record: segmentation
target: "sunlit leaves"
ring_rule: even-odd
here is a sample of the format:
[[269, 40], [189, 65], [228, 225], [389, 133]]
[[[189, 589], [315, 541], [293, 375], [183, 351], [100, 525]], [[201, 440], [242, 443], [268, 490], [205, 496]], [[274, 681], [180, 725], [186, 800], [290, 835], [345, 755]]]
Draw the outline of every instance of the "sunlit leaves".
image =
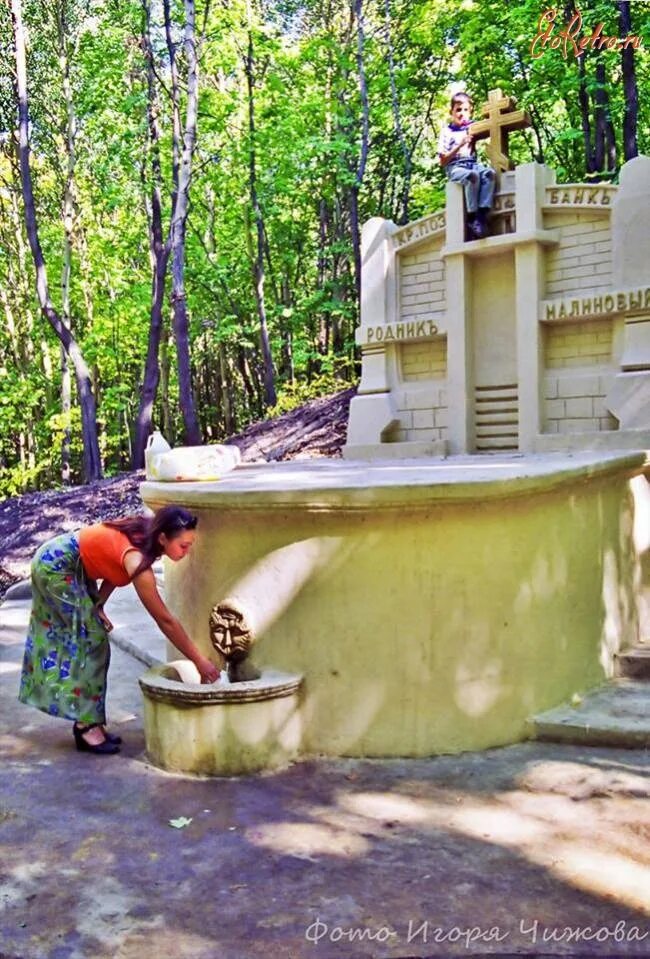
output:
[[[225, 436], [224, 396], [227, 392], [237, 430], [263, 412], [259, 399], [260, 353], [252, 268], [248, 120], [243, 60], [249, 25], [255, 46], [256, 157], [259, 199], [265, 226], [265, 293], [280, 396], [288, 403], [333, 385], [323, 378], [335, 369], [350, 377], [357, 319], [349, 203], [358, 159], [361, 115], [355, 31], [348, 0], [233, 0], [197, 6], [197, 27], [205, 31], [200, 47], [199, 117], [187, 239], [186, 281], [195, 383], [202, 422], [212, 441]], [[62, 2], [67, 9], [70, 73], [77, 127], [75, 146], [75, 203], [70, 300], [72, 320], [93, 370], [107, 467], [126, 468], [147, 343], [151, 290], [149, 235], [152, 173], [147, 124], [147, 82], [142, 43], [143, 13], [140, 0], [29, 0], [24, 9], [30, 33], [29, 80], [32, 103], [33, 170], [41, 235], [57, 307], [63, 260], [62, 202], [66, 168], [64, 103], [55, 11]], [[529, 50], [543, 6], [536, 0], [389, 0], [387, 17], [386, 0], [364, 0], [370, 139], [368, 162], [359, 200], [361, 222], [375, 215], [398, 220], [406, 197], [410, 220], [443, 206], [445, 181], [436, 158], [437, 135], [447, 116], [450, 88], [463, 84], [480, 102], [497, 86], [532, 113], [536, 129], [510, 137], [511, 154], [518, 163], [543, 157], [563, 182], [585, 177], [585, 156], [579, 104], [580, 71], [577, 62], [550, 48], [535, 60]], [[0, 327], [0, 395], [0, 467], [30, 482], [54, 482], [61, 434], [59, 346], [35, 309], [33, 268], [21, 249], [6, 199], [15, 185], [7, 132], [14, 121], [8, 5], [0, 6], [0, 285], [10, 289], [9, 306], [20, 333], [31, 339], [33, 359], [22, 371], [13, 365], [9, 335]], [[157, 77], [163, 219], [166, 228], [171, 210], [171, 113], [168, 58], [159, 4], [153, 3], [154, 46]], [[639, 149], [650, 152], [650, 5], [632, 3], [632, 27], [645, 43], [635, 54], [639, 96]], [[624, 108], [619, 54], [603, 53], [612, 118], [619, 139]], [[618, 33], [618, 5], [611, 0], [583, 0], [579, 4], [587, 33], [601, 20], [609, 33]], [[154, 411], [159, 425], [168, 407], [173, 425], [179, 419], [175, 403], [175, 366], [166, 328], [163, 338], [169, 382]], [[585, 89], [590, 98], [595, 92], [595, 54], [585, 59]], [[172, 3], [175, 39], [181, 39], [182, 3]], [[37, 470], [23, 450], [31, 427]], [[73, 465], [78, 462], [78, 439], [73, 436]]]

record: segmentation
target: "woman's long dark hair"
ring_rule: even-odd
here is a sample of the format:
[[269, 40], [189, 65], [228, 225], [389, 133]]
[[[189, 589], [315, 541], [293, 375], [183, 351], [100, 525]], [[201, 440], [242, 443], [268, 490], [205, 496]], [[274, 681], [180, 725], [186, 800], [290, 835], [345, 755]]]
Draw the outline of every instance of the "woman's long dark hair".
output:
[[156, 512], [153, 517], [137, 516], [130, 516], [114, 521], [105, 521], [103, 525], [117, 530], [127, 536], [131, 544], [142, 553], [143, 559], [132, 578], [150, 567], [163, 554], [163, 548], [159, 541], [159, 536], [164, 533], [169, 540], [185, 530], [194, 530], [198, 522], [198, 518], [182, 507], [176, 506], [165, 506]]

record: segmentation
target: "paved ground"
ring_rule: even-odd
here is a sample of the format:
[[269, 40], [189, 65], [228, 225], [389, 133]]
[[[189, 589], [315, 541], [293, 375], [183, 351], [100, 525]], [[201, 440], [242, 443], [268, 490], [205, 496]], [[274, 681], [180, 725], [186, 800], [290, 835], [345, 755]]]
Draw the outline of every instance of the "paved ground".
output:
[[[138, 676], [145, 666], [118, 647], [111, 663], [109, 713], [125, 739], [121, 755], [101, 758], [74, 752], [69, 727], [17, 702], [16, 693], [28, 601], [13, 599], [0, 608], [0, 957], [43, 959], [369, 959], [459, 955], [650, 956], [650, 754], [642, 751], [527, 743], [505, 749], [418, 761], [308, 761], [273, 775], [234, 779], [197, 780], [163, 774], [146, 763]], [[108, 606], [119, 636], [159, 659], [164, 645], [128, 589]], [[172, 828], [170, 819], [192, 819], [184, 828]]]

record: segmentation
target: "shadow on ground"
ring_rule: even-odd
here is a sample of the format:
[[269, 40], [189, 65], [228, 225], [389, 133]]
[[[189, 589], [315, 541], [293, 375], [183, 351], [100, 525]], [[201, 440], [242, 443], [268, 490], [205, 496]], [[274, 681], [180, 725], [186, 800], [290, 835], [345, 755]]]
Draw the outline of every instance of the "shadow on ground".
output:
[[[166, 775], [146, 764], [138, 676], [144, 667], [118, 648], [113, 652], [109, 706], [125, 742], [120, 756], [95, 757], [73, 751], [69, 726], [16, 702], [25, 611], [5, 603], [0, 622], [0, 954], [21, 959], [221, 959], [368, 959], [461, 955], [647, 956], [650, 952], [650, 782], [650, 756], [645, 752], [528, 744], [453, 757], [403, 761], [307, 761], [276, 774], [246, 778], [201, 780]], [[169, 823], [180, 816], [192, 821], [178, 830]]]

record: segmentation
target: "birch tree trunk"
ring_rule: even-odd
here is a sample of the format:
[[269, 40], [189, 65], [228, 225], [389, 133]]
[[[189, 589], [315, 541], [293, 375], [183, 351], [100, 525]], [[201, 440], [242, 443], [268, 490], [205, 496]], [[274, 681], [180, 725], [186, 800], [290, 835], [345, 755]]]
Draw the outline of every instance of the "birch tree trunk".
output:
[[248, 45], [245, 63], [248, 99], [249, 161], [249, 195], [255, 225], [256, 243], [253, 259], [253, 268], [255, 296], [260, 327], [260, 342], [263, 360], [264, 404], [267, 408], [274, 406], [277, 400], [275, 385], [275, 375], [269, 337], [264, 292], [265, 275], [264, 264], [264, 226], [257, 188], [255, 109], [255, 66], [251, 8], [249, 0], [247, 4], [248, 18]]
[[[64, 160], [66, 173], [63, 201], [63, 220], [64, 232], [61, 288], [62, 322], [67, 329], [71, 330], [70, 299], [70, 289], [72, 266], [72, 239], [75, 216], [74, 189], [76, 124], [70, 77], [70, 69], [65, 4], [67, 0], [59, 0], [56, 11], [59, 61], [63, 72], [62, 83], [66, 112], [64, 144], [65, 154]], [[72, 384], [67, 352], [61, 345], [60, 352], [61, 386], [61, 408], [64, 426], [61, 453], [61, 480], [64, 485], [69, 485], [71, 481], [71, 430], [70, 419], [72, 408]]]
[[36, 286], [40, 308], [55, 332], [71, 361], [75, 372], [79, 401], [81, 409], [83, 448], [83, 472], [85, 481], [90, 482], [102, 477], [101, 461], [97, 433], [96, 408], [89, 370], [78, 344], [70, 331], [66, 327], [51, 301], [45, 261], [39, 239], [30, 166], [29, 119], [25, 44], [21, 0], [11, 0], [12, 17], [16, 62], [16, 83], [18, 96], [20, 173], [27, 233], [36, 273]]
[[175, 439], [174, 420], [172, 414], [169, 389], [171, 369], [170, 346], [171, 335], [167, 329], [164, 329], [161, 343], [160, 358], [160, 385], [161, 401], [162, 423], [162, 432], [172, 446], [175, 445]]
[[[182, 135], [180, 108], [180, 95], [178, 69], [176, 54], [176, 47], [173, 40], [171, 15], [170, 0], [163, 0], [163, 6], [165, 37], [169, 60], [171, 83], [172, 117], [172, 182], [173, 186], [172, 195], [172, 209], [176, 206], [179, 183], [180, 147]], [[150, 4], [147, 5], [147, 12], [150, 18]], [[153, 59], [150, 64], [153, 70]], [[150, 22], [147, 27], [150, 31]]]
[[[25, 242], [21, 213], [19, 208], [20, 182], [19, 160], [16, 149], [10, 155], [12, 178], [12, 185], [9, 191], [10, 200], [9, 213], [9, 226], [16, 243], [15, 247], [18, 266], [18, 274], [13, 285], [10, 281], [9, 288], [14, 295], [16, 306], [16, 315], [20, 317], [22, 324], [20, 328], [19, 344], [24, 368], [39, 360], [45, 383], [45, 396], [46, 406], [50, 407], [54, 400], [54, 377], [49, 346], [42, 331], [38, 338], [38, 353], [35, 349], [34, 317], [31, 307], [32, 298], [28, 276], [27, 261], [30, 253]], [[12, 188], [14, 183], [18, 185], [17, 189]]]
[[[332, 211], [330, 202], [326, 196], [326, 174], [323, 174], [322, 195], [319, 202], [319, 231], [317, 273], [317, 288], [321, 291], [325, 291], [327, 274], [331, 266], [331, 257], [328, 247], [330, 243], [332, 231]], [[333, 95], [332, 91], [333, 77], [333, 43], [326, 46], [327, 62], [325, 81], [325, 119], [324, 131], [327, 144], [331, 144], [333, 124]], [[320, 355], [326, 356], [329, 350], [331, 327], [331, 311], [320, 309], [317, 318], [317, 350]], [[320, 363], [316, 363], [311, 357], [308, 366], [308, 378], [320, 371]], [[329, 26], [331, 22], [331, 6], [329, 2], [323, 12], [325, 23]]]
[[358, 201], [367, 162], [369, 143], [369, 106], [364, 61], [364, 41], [363, 0], [354, 0], [354, 7], [357, 26], [357, 65], [362, 113], [361, 120], [361, 139], [359, 159], [355, 175], [355, 179], [350, 191], [350, 225], [352, 237], [354, 260], [354, 278], [357, 302], [360, 309], [361, 285], [361, 243], [359, 223]]
[[[8, 217], [7, 224], [9, 235], [15, 243], [15, 249], [17, 265], [17, 274], [12, 281], [10, 268], [9, 293], [14, 302], [16, 315], [19, 320], [17, 329], [23, 369], [27, 369], [34, 361], [35, 355], [33, 336], [34, 328], [34, 316], [31, 305], [32, 297], [28, 275], [27, 261], [30, 254], [26, 246], [19, 200], [21, 196], [19, 163], [16, 149], [12, 150], [9, 156], [11, 172], [11, 183], [3, 181], [9, 195]], [[52, 372], [51, 365], [42, 367], [47, 378], [48, 402], [52, 397]]]
[[160, 135], [158, 120], [159, 105], [156, 90], [151, 33], [151, 9], [148, 1], [145, 6], [146, 27], [143, 40], [147, 65], [148, 100], [147, 111], [151, 165], [150, 251], [152, 270], [152, 285], [148, 342], [138, 414], [136, 420], [132, 464], [134, 470], [143, 468], [145, 446], [152, 430], [153, 410], [160, 379], [159, 351], [163, 324], [163, 310], [166, 275], [171, 245], [163, 239], [162, 204], [161, 190]]
[[178, 178], [178, 191], [171, 224], [172, 293], [173, 323], [178, 366], [179, 399], [184, 426], [184, 441], [186, 445], [200, 445], [201, 434], [192, 391], [189, 343], [189, 322], [184, 281], [185, 243], [193, 155], [196, 141], [198, 106], [198, 64], [196, 52], [194, 0], [185, 0], [185, 35], [184, 44], [187, 61], [187, 92], [185, 126]]
[[390, 0], [385, 0], [384, 13], [386, 40], [389, 58], [389, 73], [393, 119], [395, 131], [404, 161], [404, 181], [397, 223], [407, 223], [410, 193], [410, 186], [412, 171], [412, 157], [407, 145], [401, 120], [400, 105], [395, 76], [394, 51], [392, 37], [392, 24]]
[[231, 379], [228, 368], [225, 347], [222, 342], [218, 347], [218, 355], [222, 392], [224, 427], [226, 435], [230, 435], [235, 431], [236, 427], [235, 420], [233, 416], [233, 406], [231, 392]]
[[[621, 53], [622, 63], [624, 101], [623, 138], [623, 155], [625, 161], [638, 156], [637, 132], [638, 110], [638, 92], [636, 79], [634, 49], [630, 46], [625, 46]], [[630, 4], [630, 0], [621, 0], [618, 4], [620, 17], [620, 36], [624, 37], [632, 32]]]
[[[329, 258], [328, 251], [328, 244], [330, 229], [330, 213], [327, 200], [322, 196], [319, 203], [319, 222], [318, 245], [317, 274], [317, 290], [325, 290], [325, 285]], [[318, 320], [317, 336], [318, 352], [322, 355], [327, 355], [329, 346], [330, 326], [330, 315], [328, 311], [320, 310]]]
[[[15, 321], [12, 306], [9, 301], [7, 290], [4, 285], [0, 285], [0, 304], [5, 316], [6, 329], [9, 340], [9, 346], [13, 361], [17, 370], [24, 374], [24, 370], [19, 345], [19, 339], [17, 333], [17, 325]], [[8, 273], [9, 282], [13, 281], [13, 270], [9, 266]]]
[[586, 72], [584, 60], [584, 55], [579, 60], [578, 66], [579, 74], [579, 82], [578, 97], [580, 108], [582, 132], [583, 134], [583, 145], [585, 160], [585, 167], [587, 174], [593, 173], [596, 169], [590, 117], [590, 111], [589, 98], [586, 83]]
[[596, 86], [593, 94], [594, 104], [595, 148], [595, 172], [598, 179], [603, 179], [607, 174], [616, 171], [617, 161], [615, 135], [610, 112], [605, 65], [600, 56], [596, 63], [595, 75], [596, 79]]
[[61, 345], [60, 350], [60, 365], [61, 381], [60, 394], [61, 410], [63, 417], [63, 432], [61, 448], [61, 481], [64, 486], [70, 485], [71, 481], [70, 451], [71, 439], [71, 421], [72, 399], [71, 378], [66, 349]]

